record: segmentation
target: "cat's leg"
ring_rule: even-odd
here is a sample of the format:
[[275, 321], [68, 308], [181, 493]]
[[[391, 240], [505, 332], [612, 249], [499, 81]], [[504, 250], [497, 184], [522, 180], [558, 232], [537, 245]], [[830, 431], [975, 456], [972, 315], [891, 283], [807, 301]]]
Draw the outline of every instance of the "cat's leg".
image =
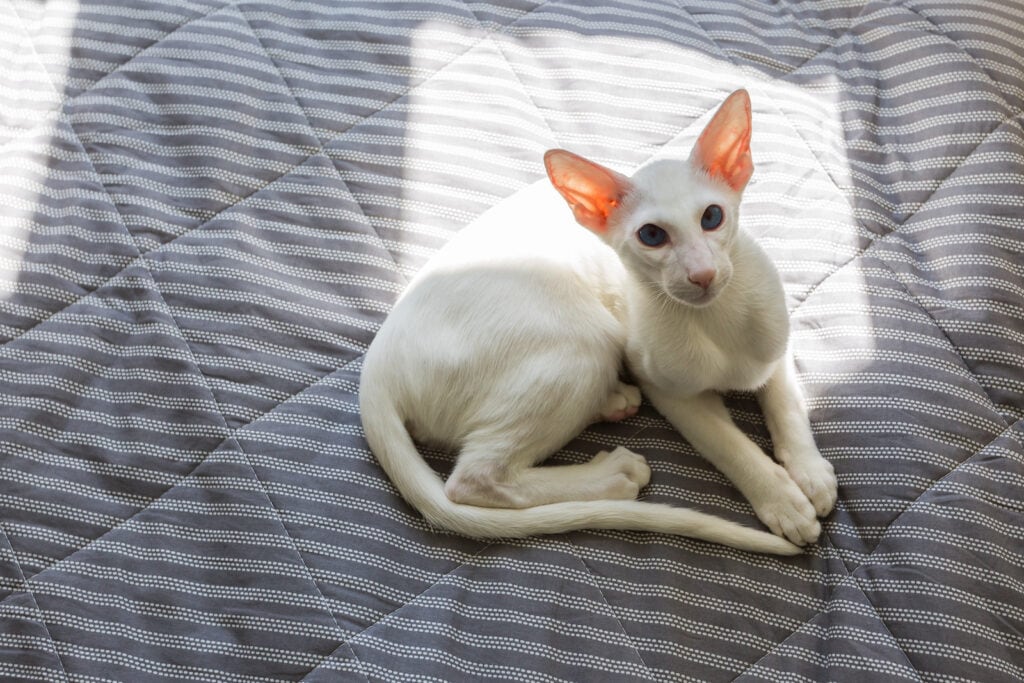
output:
[[641, 391], [635, 386], [619, 381], [607, 399], [597, 415], [592, 421], [598, 421], [617, 422], [633, 416], [637, 413], [641, 404]]
[[[446, 483], [446, 493], [452, 501], [481, 506], [523, 508], [564, 501], [635, 498], [651, 475], [645, 459], [623, 448], [603, 453], [583, 464], [545, 467], [536, 466], [575, 438], [599, 413], [621, 411], [623, 418], [635, 411], [640, 399], [639, 391], [620, 382], [618, 374], [622, 348], [602, 341], [595, 345], [589, 335], [579, 339], [561, 338], [543, 347], [527, 349], [513, 370], [491, 384], [472, 406], [472, 415], [464, 422], [474, 427], [459, 439], [460, 453]], [[615, 331], [616, 323], [606, 311], [608, 329]], [[595, 316], [587, 314], [592, 324]]]
[[589, 461], [581, 464], [539, 467], [535, 464], [563, 446], [577, 433], [577, 429], [544, 442], [533, 435], [529, 438], [511, 441], [506, 438], [485, 434], [473, 435], [464, 443], [453, 470], [446, 483], [446, 493], [451, 500], [460, 503], [488, 507], [524, 508], [558, 502], [606, 499], [634, 499], [650, 479], [650, 470], [644, 458], [621, 447], [608, 452], [602, 451]]
[[656, 408], [671, 422], [699, 453], [727, 477], [750, 502], [760, 520], [775, 533], [798, 545], [804, 545], [817, 539], [821, 530], [814, 507], [784, 468], [769, 457], [734, 424], [720, 396], [712, 391], [688, 397], [675, 396], [646, 385], [643, 390]]
[[801, 389], [797, 381], [791, 357], [787, 353], [767, 383], [757, 394], [773, 441], [775, 456], [812, 503], [818, 515], [823, 517], [831, 511], [837, 499], [837, 482], [833, 466], [820, 455], [813, 438]]

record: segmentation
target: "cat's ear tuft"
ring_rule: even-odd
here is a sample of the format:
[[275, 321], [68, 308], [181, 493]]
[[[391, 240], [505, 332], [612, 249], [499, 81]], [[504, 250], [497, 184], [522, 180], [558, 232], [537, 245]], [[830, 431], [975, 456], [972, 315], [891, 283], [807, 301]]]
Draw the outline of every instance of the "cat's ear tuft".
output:
[[741, 89], [734, 92], [725, 100], [699, 137], [690, 159], [709, 176], [723, 181], [735, 191], [740, 191], [745, 187], [753, 172], [753, 165], [750, 151], [751, 129], [751, 102], [746, 90]]
[[602, 233], [607, 230], [609, 217], [621, 204], [624, 198], [632, 189], [628, 178], [614, 171], [566, 150], [552, 149], [545, 153], [544, 162], [551, 183], [567, 202], [578, 223], [594, 232]]

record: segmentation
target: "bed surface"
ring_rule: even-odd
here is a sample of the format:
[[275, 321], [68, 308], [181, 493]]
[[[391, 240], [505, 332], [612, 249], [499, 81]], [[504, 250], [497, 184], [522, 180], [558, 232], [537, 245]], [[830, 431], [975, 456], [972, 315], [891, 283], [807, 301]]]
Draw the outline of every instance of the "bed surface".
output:
[[[1024, 9], [1020, 2], [930, 0], [795, 2], [629, 0], [574, 3], [558, 0], [136, 2], [0, 0], [0, 679], [39, 681], [943, 681], [1016, 681], [1024, 678]], [[743, 223], [775, 259], [785, 281], [795, 353], [818, 444], [839, 473], [840, 499], [819, 543], [795, 559], [754, 555], [688, 539], [641, 533], [585, 532], [511, 542], [481, 543], [431, 529], [397, 495], [365, 446], [356, 403], [361, 356], [405, 283], [455, 232], [493, 204], [542, 176], [542, 151], [561, 146], [626, 172], [664, 150], [687, 149], [722, 98], [741, 86], [753, 97], [755, 174], [745, 196]], [[646, 404], [635, 419], [591, 427], [553, 460], [570, 464], [621, 444], [648, 457], [654, 477], [642, 495], [757, 525], [749, 505]], [[771, 448], [754, 398], [735, 394], [728, 402], [741, 428]]]

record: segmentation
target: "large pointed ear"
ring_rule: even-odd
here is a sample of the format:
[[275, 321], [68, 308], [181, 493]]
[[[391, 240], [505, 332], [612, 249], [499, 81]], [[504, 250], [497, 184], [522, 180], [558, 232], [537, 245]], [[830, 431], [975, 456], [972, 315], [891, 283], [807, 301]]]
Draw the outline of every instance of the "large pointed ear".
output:
[[545, 153], [544, 160], [550, 181], [567, 202], [578, 223], [592, 231], [602, 233], [606, 231], [609, 217], [632, 188], [629, 179], [625, 176], [565, 150], [553, 149]]
[[750, 150], [751, 128], [751, 102], [746, 90], [740, 89], [731, 94], [720, 107], [699, 137], [691, 155], [691, 160], [709, 176], [723, 181], [734, 190], [739, 191], [745, 187], [753, 172], [753, 166]]

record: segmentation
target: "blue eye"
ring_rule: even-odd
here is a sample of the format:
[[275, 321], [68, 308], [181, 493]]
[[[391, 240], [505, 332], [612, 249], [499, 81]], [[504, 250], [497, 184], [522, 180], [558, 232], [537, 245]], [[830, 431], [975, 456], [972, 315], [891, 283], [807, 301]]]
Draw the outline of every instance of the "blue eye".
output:
[[666, 231], [660, 227], [656, 225], [648, 223], [643, 225], [637, 232], [638, 239], [645, 245], [649, 247], [660, 247], [664, 245], [668, 242], [668, 235]]
[[722, 208], [717, 205], [709, 205], [705, 210], [701, 218], [701, 226], [704, 231], [713, 231], [720, 227], [723, 221], [724, 215]]

